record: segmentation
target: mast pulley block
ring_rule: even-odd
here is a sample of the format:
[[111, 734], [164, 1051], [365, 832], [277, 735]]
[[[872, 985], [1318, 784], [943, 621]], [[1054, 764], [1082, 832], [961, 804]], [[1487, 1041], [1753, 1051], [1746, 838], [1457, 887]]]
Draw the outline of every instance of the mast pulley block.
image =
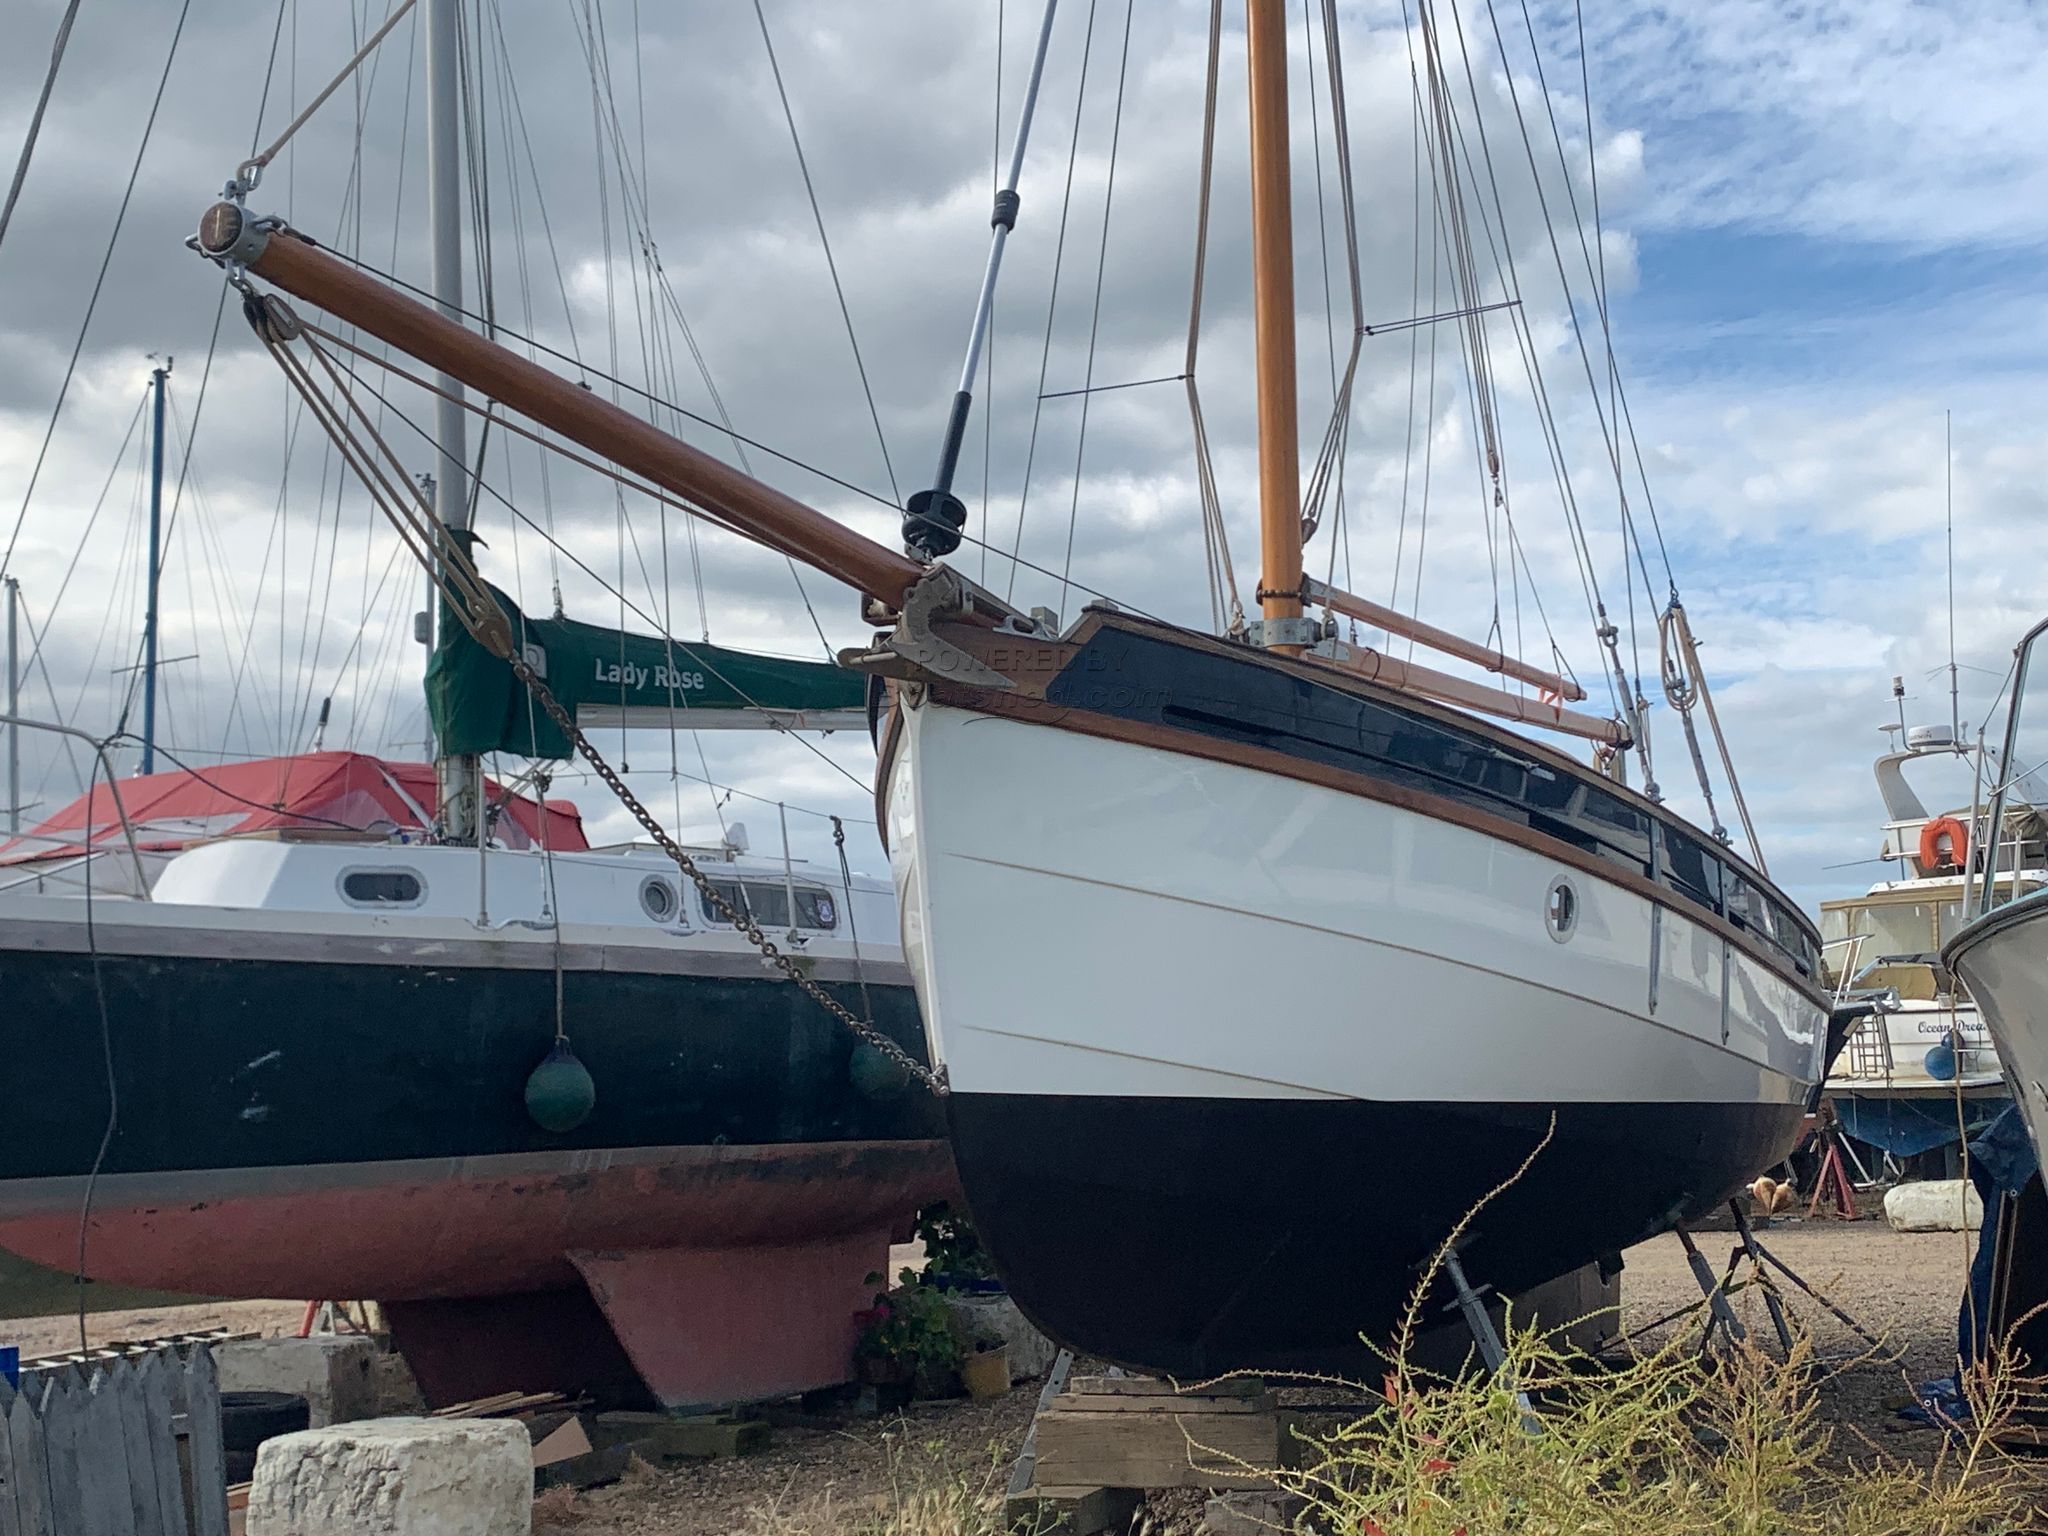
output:
[[258, 335], [267, 341], [282, 345], [298, 339], [303, 333], [303, 323], [288, 303], [280, 296], [273, 293], [247, 292], [243, 301], [244, 314]]

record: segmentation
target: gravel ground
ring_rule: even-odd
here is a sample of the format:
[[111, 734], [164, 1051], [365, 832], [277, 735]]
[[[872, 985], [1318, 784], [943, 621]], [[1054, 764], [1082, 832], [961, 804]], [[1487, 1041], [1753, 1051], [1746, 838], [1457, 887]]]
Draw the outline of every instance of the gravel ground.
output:
[[[1898, 1418], [1892, 1408], [1920, 1382], [1949, 1373], [1955, 1366], [1958, 1315], [1975, 1238], [1961, 1233], [1901, 1234], [1880, 1220], [1789, 1222], [1780, 1217], [1776, 1226], [1758, 1233], [1760, 1241], [1816, 1289], [1885, 1342], [1878, 1352], [1811, 1300], [1785, 1285], [1792, 1314], [1811, 1337], [1820, 1360], [1840, 1367], [1822, 1386], [1822, 1412], [1837, 1427], [1837, 1449], [1850, 1460], [1873, 1449], [1917, 1461], [1932, 1460], [1942, 1436]], [[1624, 1309], [1630, 1330], [1700, 1298], [1677, 1238], [1668, 1235], [1629, 1251], [1622, 1284]], [[1738, 1292], [1733, 1306], [1745, 1324], [1769, 1340], [1772, 1326], [1759, 1294]], [[1736, 1240], [1732, 1233], [1702, 1233], [1697, 1242], [1711, 1265], [1723, 1266]], [[1666, 1336], [1660, 1330], [1644, 1336], [1646, 1344]], [[1696, 1319], [1671, 1326], [1698, 1329]]]
[[[543, 1504], [536, 1536], [724, 1536], [783, 1529], [815, 1536], [846, 1529], [890, 1487], [892, 1465], [916, 1468], [938, 1458], [967, 1471], [986, 1467], [1000, 1489], [1029, 1421], [1036, 1393], [1025, 1383], [999, 1402], [919, 1404], [902, 1418], [835, 1431], [778, 1429], [771, 1449], [759, 1455], [666, 1471], [645, 1470], [622, 1484]], [[1959, 1234], [1901, 1235], [1879, 1222], [1786, 1222], [1760, 1234], [1767, 1247], [1902, 1356], [1889, 1364], [1813, 1302], [1798, 1296], [1792, 1308], [1826, 1362], [1850, 1362], [1824, 1385], [1825, 1412], [1838, 1427], [1840, 1453], [1849, 1460], [1877, 1451], [1914, 1459], [1932, 1458], [1940, 1437], [1898, 1420], [1890, 1408], [1918, 1382], [1951, 1369], [1969, 1240]], [[1629, 1251], [1622, 1283], [1626, 1324], [1630, 1330], [1700, 1298], [1679, 1242], [1669, 1235]], [[1166, 1535], [1197, 1528], [1199, 1499], [1181, 1495], [1155, 1505]], [[1711, 1264], [1726, 1262], [1733, 1234], [1707, 1233], [1698, 1240]], [[1738, 1294], [1737, 1310], [1753, 1327], [1770, 1328], [1759, 1299]]]

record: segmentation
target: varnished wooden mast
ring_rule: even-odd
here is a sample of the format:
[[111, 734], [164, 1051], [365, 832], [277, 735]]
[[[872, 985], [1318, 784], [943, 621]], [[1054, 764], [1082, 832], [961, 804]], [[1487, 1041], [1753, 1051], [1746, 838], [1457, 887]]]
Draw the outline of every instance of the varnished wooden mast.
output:
[[[1267, 621], [1299, 619], [1304, 611], [1299, 594], [1303, 576], [1296, 376], [1295, 316], [1288, 105], [1286, 12], [1284, 0], [1247, 0], [1247, 55], [1250, 96], [1250, 150], [1262, 565], [1260, 588], [1262, 617]], [[1299, 654], [1299, 646], [1277, 646], [1284, 654]]]
[[199, 247], [211, 257], [241, 261], [246, 271], [368, 333], [514, 411], [538, 421], [599, 456], [709, 510], [745, 535], [831, 575], [894, 609], [924, 570], [917, 562], [668, 434], [599, 395], [473, 332], [285, 230], [260, 234], [245, 211], [230, 202], [211, 208], [200, 225]]

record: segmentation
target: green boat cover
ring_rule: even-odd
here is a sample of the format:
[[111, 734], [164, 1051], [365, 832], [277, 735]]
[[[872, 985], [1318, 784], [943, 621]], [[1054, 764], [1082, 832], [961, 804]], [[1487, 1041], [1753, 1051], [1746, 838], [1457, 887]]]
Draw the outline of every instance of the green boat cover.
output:
[[[537, 619], [526, 615], [502, 591], [491, 588], [529, 662], [582, 727], [605, 725], [655, 729], [765, 728], [831, 730], [865, 725], [865, 678], [833, 663], [769, 656], [591, 625], [564, 618]], [[439, 751], [449, 754], [503, 752], [538, 758], [568, 758], [572, 747], [506, 663], [493, 656], [456, 622], [445, 622], [425, 675], [429, 712]]]

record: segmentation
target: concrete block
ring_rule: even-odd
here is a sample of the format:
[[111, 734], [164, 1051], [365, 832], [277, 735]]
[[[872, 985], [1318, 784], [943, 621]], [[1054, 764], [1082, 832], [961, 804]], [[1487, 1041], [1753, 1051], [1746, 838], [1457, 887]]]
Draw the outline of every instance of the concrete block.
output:
[[372, 1339], [355, 1335], [316, 1335], [304, 1339], [292, 1337], [243, 1340], [215, 1346], [214, 1351], [222, 1391], [278, 1391], [303, 1395], [308, 1399], [310, 1427], [319, 1428], [370, 1416], [379, 1411], [378, 1347]]
[[1983, 1217], [1982, 1201], [1967, 1179], [1920, 1181], [1898, 1185], [1885, 1193], [1884, 1210], [1887, 1221], [1897, 1232], [1979, 1231]]
[[533, 1456], [526, 1426], [514, 1420], [393, 1418], [310, 1430], [271, 1439], [261, 1447], [250, 1492], [246, 1536], [531, 1536]]
[[955, 1331], [969, 1338], [984, 1331], [993, 1334], [1007, 1344], [1012, 1381], [1041, 1378], [1051, 1367], [1058, 1352], [1057, 1346], [1024, 1317], [1012, 1299], [1005, 1294], [968, 1294], [947, 1296]]

